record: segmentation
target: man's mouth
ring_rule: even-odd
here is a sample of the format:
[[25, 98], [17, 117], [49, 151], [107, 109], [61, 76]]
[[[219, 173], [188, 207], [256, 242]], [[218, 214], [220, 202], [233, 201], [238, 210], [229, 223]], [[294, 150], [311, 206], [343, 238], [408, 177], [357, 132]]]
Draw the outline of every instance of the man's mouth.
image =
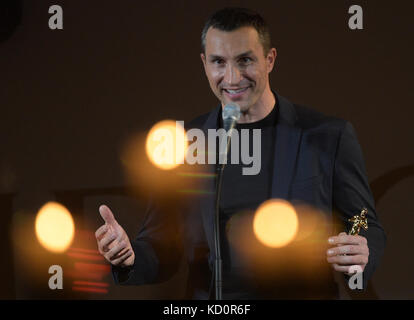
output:
[[245, 91], [249, 88], [247, 87], [243, 88], [233, 89], [222, 89], [228, 93], [233, 94], [235, 94], [240, 93]]
[[223, 90], [227, 96], [234, 99], [237, 98], [241, 97], [247, 90], [250, 87], [248, 86], [249, 87], [239, 88], [223, 88]]

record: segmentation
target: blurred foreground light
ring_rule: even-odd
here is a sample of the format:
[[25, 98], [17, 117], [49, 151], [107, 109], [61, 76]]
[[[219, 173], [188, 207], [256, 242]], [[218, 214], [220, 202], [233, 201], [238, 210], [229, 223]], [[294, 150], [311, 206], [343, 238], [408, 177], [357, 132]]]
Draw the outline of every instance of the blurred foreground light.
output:
[[151, 129], [147, 136], [146, 145], [146, 152], [149, 159], [155, 166], [164, 170], [168, 170], [173, 169], [180, 164], [183, 164], [188, 144], [184, 128], [177, 122], [170, 120], [164, 120], [154, 125]]
[[298, 219], [294, 208], [288, 201], [272, 199], [265, 202], [257, 209], [253, 222], [253, 226], [254, 232], [259, 241], [260, 241], [265, 245], [274, 248], [283, 247], [292, 241], [297, 233], [298, 225]]
[[54, 252], [63, 252], [69, 247], [73, 240], [75, 227], [73, 219], [69, 211], [61, 204], [54, 202], [48, 202], [38, 212], [35, 223], [35, 227], [36, 235], [40, 244], [48, 250]]

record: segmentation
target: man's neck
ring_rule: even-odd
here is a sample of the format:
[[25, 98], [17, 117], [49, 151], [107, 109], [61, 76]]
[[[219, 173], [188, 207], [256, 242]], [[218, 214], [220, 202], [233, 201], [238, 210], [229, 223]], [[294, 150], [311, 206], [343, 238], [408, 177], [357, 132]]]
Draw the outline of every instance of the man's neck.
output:
[[250, 123], [259, 121], [266, 117], [272, 110], [276, 103], [276, 98], [268, 86], [264, 92], [262, 96], [257, 103], [249, 108], [246, 112], [242, 112], [238, 123]]

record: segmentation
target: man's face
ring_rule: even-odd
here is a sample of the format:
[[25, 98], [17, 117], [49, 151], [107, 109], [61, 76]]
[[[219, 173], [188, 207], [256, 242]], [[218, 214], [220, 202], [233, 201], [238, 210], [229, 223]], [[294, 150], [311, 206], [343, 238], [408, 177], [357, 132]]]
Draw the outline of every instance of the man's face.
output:
[[208, 30], [205, 43], [205, 54], [201, 54], [204, 67], [211, 89], [223, 105], [232, 102], [237, 103], [240, 107], [242, 112], [245, 112], [259, 101], [269, 83], [268, 75], [273, 68], [276, 52], [273, 48], [265, 57], [263, 47], [260, 41], [257, 31], [252, 27], [243, 27], [233, 31], [227, 32], [212, 28]]

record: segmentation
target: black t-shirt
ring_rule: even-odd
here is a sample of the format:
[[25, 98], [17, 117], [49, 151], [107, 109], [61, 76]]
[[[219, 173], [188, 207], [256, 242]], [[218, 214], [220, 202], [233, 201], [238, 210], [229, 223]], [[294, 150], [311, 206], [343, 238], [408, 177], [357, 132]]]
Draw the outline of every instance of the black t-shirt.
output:
[[[249, 155], [253, 156], [253, 129], [261, 129], [261, 150], [260, 154], [261, 166], [259, 173], [256, 175], [243, 175], [243, 168], [251, 167], [252, 164], [246, 165], [242, 163], [236, 164], [231, 163], [231, 144], [228, 155], [227, 164], [223, 172], [220, 205], [221, 236], [223, 268], [223, 298], [230, 299], [250, 298], [249, 293], [243, 285], [243, 281], [238, 277], [241, 266], [234, 251], [229, 244], [227, 236], [231, 226], [229, 219], [237, 214], [253, 214], [257, 207], [265, 201], [270, 198], [273, 168], [275, 137], [275, 126], [277, 121], [278, 111], [277, 102], [271, 112], [263, 119], [253, 123], [237, 124], [235, 129], [239, 131], [239, 137], [241, 137], [240, 130], [245, 129], [249, 130]], [[239, 139], [239, 159], [241, 159], [241, 139]]]

